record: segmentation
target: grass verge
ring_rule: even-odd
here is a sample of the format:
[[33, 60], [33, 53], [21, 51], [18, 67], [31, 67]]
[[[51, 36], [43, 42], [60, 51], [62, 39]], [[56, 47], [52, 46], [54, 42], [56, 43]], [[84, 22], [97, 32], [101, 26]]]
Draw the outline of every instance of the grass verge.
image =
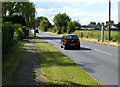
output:
[[101, 87], [100, 83], [93, 79], [86, 71], [81, 68], [75, 63], [65, 55], [57, 49], [57, 48], [50, 44], [46, 42], [39, 39], [35, 39], [36, 44], [36, 48], [40, 48], [38, 50], [40, 54], [39, 56], [41, 63], [41, 67], [42, 75], [43, 79], [42, 84], [43, 87], [72, 87]]
[[2, 85], [11, 85], [12, 77], [12, 76], [14, 73], [17, 67], [20, 63], [23, 57], [25, 49], [24, 51], [23, 46], [28, 45], [24, 42], [26, 41], [23, 41], [17, 44], [10, 50], [8, 54], [3, 56], [4, 61], [3, 59], [2, 64]]

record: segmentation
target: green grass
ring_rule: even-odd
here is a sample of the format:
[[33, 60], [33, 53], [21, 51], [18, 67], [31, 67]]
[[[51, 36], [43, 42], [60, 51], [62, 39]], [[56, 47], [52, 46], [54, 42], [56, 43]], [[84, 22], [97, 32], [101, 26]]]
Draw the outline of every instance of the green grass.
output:
[[41, 40], [37, 39], [35, 39], [35, 42], [39, 42], [37, 43], [36, 44], [36, 48], [39, 48], [38, 51], [40, 54], [39, 56], [41, 63], [42, 77], [44, 78], [42, 82], [43, 87], [47, 85], [49, 87], [78, 87], [93, 87], [94, 84], [96, 86], [94, 87], [99, 87], [100, 83], [93, 79], [86, 71], [81, 68], [76, 64], [69, 58], [57, 49], [57, 48], [50, 44]]
[[2, 78], [2, 84], [5, 85], [11, 85], [12, 76], [14, 73], [17, 67], [20, 63], [22, 59], [24, 54], [23, 53], [24, 51], [23, 46], [28, 45], [24, 42], [20, 43], [19, 43], [14, 46], [8, 53], [9, 54], [3, 55], [3, 59], [4, 59], [2, 62], [2, 74], [3, 78], [2, 76], [3, 80]]
[[[99, 30], [76, 30], [74, 33], [78, 35], [80, 38], [81, 36], [81, 32], [86, 33], [90, 33], [88, 37], [89, 38], [97, 39], [101, 39], [101, 31]], [[120, 36], [118, 31], [111, 31], [111, 41], [116, 42], [120, 42], [119, 36], [120, 38]], [[109, 35], [108, 31], [104, 31], [104, 35], [106, 35], [104, 37], [105, 41], [108, 41], [108, 35]], [[83, 38], [87, 38], [87, 36], [83, 35], [82, 39]]]

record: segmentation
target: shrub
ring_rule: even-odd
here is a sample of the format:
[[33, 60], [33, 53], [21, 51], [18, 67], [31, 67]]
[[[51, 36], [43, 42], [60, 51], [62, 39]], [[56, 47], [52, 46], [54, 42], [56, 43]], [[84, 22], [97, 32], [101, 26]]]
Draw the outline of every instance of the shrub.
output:
[[6, 23], [2, 25], [2, 47], [3, 55], [5, 51], [6, 53], [8, 49], [9, 50], [14, 44], [14, 39], [13, 41], [15, 28], [14, 25], [13, 27], [11, 23]]
[[29, 31], [27, 27], [25, 26], [23, 26], [22, 29], [24, 33], [24, 38], [28, 38], [26, 37], [29, 36]]
[[23, 28], [19, 28], [15, 30], [17, 31], [14, 32], [14, 40], [18, 40], [18, 41], [23, 39], [24, 37], [24, 33], [22, 29]]
[[22, 25], [18, 24], [14, 24], [14, 25], [8, 22], [4, 23], [2, 25], [2, 50], [4, 55], [7, 51], [8, 53], [8, 49], [9, 50], [17, 43], [24, 38], [27, 37], [27, 28], [26, 27], [22, 27]]

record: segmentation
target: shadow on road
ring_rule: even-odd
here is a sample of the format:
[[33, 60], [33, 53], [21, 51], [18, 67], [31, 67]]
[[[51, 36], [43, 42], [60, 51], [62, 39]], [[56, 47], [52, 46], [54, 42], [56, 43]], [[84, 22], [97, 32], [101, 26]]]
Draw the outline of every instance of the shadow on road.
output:
[[80, 49], [78, 49], [74, 47], [70, 47], [70, 48], [66, 50], [87, 50], [85, 51], [89, 50], [93, 50], [92, 49], [83, 47], [80, 47]]
[[62, 38], [60, 37], [41, 37], [41, 39], [48, 40], [60, 40]]
[[37, 39], [50, 40], [58, 40], [62, 38], [57, 36], [53, 37], [41, 37], [43, 36], [39, 37], [37, 36], [35, 37], [30, 37], [30, 39]]
[[80, 50], [91, 50], [93, 49], [82, 47], [81, 46]]

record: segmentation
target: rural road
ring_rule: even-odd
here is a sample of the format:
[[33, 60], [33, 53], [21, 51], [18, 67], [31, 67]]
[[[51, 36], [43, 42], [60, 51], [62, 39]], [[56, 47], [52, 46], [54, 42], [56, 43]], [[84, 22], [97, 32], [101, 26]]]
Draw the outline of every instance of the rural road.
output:
[[54, 45], [56, 47], [70, 58], [81, 67], [85, 70], [94, 78], [100, 82], [104, 85], [118, 85], [118, 48], [116, 47], [108, 46], [100, 44], [90, 42], [82, 41], [81, 42], [81, 49], [79, 50], [63, 50], [65, 49], [61, 48], [60, 43], [60, 38], [62, 37], [46, 33], [41, 32], [36, 35], [39, 36], [43, 39]]

